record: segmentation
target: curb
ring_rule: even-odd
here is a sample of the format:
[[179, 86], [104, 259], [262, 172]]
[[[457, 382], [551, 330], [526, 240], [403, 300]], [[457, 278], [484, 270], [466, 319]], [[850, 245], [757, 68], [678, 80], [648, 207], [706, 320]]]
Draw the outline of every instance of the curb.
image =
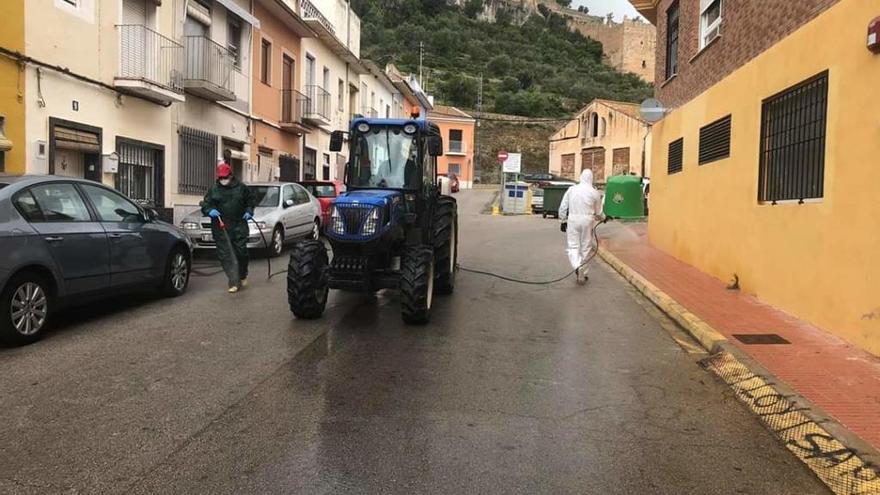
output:
[[598, 252], [601, 258], [605, 261], [647, 298], [681, 326], [710, 353], [716, 353], [722, 351], [727, 339], [716, 330], [681, 305], [634, 270], [604, 248], [600, 247]]

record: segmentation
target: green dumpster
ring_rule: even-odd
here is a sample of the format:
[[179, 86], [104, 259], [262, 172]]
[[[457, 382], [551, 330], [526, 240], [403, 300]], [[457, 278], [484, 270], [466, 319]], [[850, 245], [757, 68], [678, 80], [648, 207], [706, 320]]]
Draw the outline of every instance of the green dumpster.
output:
[[608, 216], [625, 220], [636, 220], [645, 218], [642, 183], [641, 177], [630, 175], [622, 175], [609, 177], [606, 184], [604, 207], [604, 213]]
[[543, 217], [545, 218], [549, 215], [559, 218], [559, 209], [564, 195], [573, 184], [555, 184], [553, 185], [548, 185], [543, 188], [544, 194], [544, 202]]

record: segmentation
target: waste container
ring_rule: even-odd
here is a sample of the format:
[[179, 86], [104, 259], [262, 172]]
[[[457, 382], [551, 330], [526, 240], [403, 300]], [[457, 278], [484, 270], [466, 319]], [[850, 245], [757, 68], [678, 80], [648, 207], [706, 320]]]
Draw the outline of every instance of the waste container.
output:
[[642, 178], [638, 176], [627, 175], [609, 177], [606, 184], [604, 207], [604, 211], [605, 215], [625, 220], [632, 220], [643, 219], [645, 216], [642, 183]]
[[510, 182], [505, 184], [505, 189], [501, 204], [504, 214], [524, 214], [528, 212], [530, 207], [529, 188], [529, 184], [524, 182]]
[[548, 215], [558, 218], [559, 214], [559, 209], [564, 195], [570, 187], [571, 187], [575, 184], [554, 184], [544, 186], [543, 215], [545, 219]]

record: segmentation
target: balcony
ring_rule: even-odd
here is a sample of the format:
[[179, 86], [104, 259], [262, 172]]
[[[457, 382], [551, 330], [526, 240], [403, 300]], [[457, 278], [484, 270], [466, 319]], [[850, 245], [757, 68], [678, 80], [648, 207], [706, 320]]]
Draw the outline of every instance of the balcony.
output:
[[183, 46], [142, 25], [116, 25], [120, 40], [119, 72], [114, 81], [115, 87], [125, 92], [131, 93], [156, 102], [165, 104], [185, 101], [183, 78]]
[[317, 7], [308, 0], [300, 0], [300, 15], [309, 27], [318, 31], [327, 31], [330, 35], [335, 35], [335, 30], [332, 24], [320, 11]]
[[314, 85], [305, 86], [307, 102], [303, 106], [303, 118], [304, 122], [319, 126], [324, 125], [328, 125], [331, 123], [330, 116], [330, 93], [320, 86]]
[[184, 83], [186, 91], [212, 101], [232, 101], [236, 100], [234, 89], [234, 59], [227, 49], [208, 38], [203, 36], [184, 36], [185, 59], [185, 70]]
[[299, 134], [307, 133], [308, 129], [304, 124], [303, 118], [305, 111], [309, 109], [311, 101], [307, 96], [295, 90], [281, 90], [282, 110], [279, 124], [282, 130]]
[[448, 155], [452, 155], [465, 156], [467, 153], [467, 143], [462, 141], [448, 141], [448, 148], [445, 154]]

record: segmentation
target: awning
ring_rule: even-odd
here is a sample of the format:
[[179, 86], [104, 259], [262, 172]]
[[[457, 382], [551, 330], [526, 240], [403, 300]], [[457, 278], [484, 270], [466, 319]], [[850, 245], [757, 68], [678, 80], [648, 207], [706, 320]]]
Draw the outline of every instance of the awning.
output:
[[246, 22], [250, 24], [255, 28], [260, 28], [260, 21], [232, 0], [214, 0], [223, 6], [228, 10], [236, 15]]
[[101, 149], [99, 140], [97, 135], [92, 133], [59, 126], [55, 128], [55, 145], [56, 149], [61, 149], [85, 151], [99, 153]]

